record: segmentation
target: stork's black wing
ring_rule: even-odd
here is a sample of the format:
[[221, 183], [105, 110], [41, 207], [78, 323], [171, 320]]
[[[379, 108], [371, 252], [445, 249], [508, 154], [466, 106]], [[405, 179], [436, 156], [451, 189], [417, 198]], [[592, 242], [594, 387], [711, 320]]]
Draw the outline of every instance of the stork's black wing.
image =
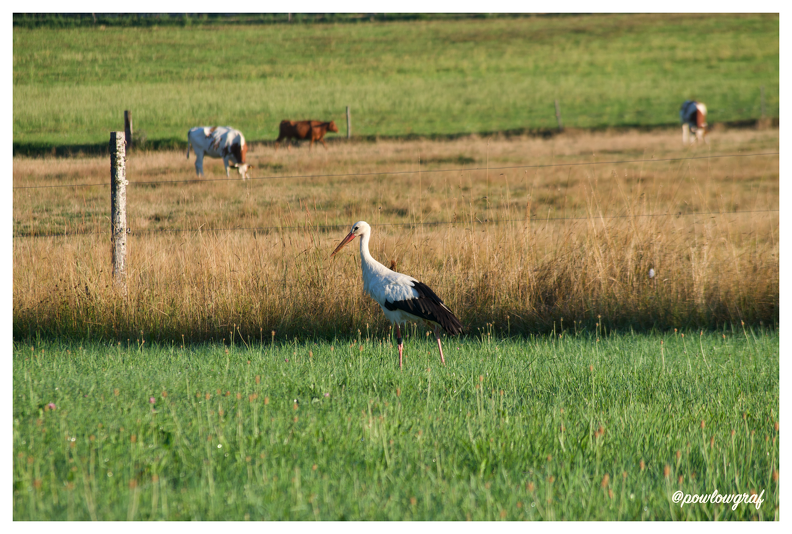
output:
[[414, 281], [412, 286], [418, 294], [417, 298], [392, 302], [385, 301], [385, 308], [390, 311], [401, 310], [423, 319], [438, 323], [447, 333], [453, 335], [463, 333], [463, 327], [461, 323], [449, 308], [445, 306], [442, 300], [433, 292], [431, 288], [420, 282]]

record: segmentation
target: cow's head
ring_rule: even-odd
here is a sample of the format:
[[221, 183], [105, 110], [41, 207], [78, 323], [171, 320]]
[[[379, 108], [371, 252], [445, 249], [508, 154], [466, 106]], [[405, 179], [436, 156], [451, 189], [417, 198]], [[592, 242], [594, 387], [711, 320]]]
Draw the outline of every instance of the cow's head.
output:
[[328, 125], [328, 131], [337, 133], [339, 131], [337, 126], [334, 121], [330, 121]]
[[695, 133], [697, 141], [704, 141], [706, 135], [709, 131], [707, 120], [707, 109], [705, 104], [696, 101], [696, 107], [697, 111], [696, 116], [696, 122]]
[[696, 105], [697, 112], [696, 115], [697, 128], [701, 128], [706, 129], [707, 125], [706, 118], [707, 120], [707, 110], [706, 106], [702, 103], [697, 102]]
[[249, 178], [248, 172], [255, 167], [251, 164], [243, 164], [239, 165], [234, 165], [243, 181]]
[[243, 140], [241, 143], [237, 140], [231, 145], [230, 150], [231, 156], [235, 159], [234, 163], [239, 164], [246, 164], [246, 156], [248, 148], [246, 143]]

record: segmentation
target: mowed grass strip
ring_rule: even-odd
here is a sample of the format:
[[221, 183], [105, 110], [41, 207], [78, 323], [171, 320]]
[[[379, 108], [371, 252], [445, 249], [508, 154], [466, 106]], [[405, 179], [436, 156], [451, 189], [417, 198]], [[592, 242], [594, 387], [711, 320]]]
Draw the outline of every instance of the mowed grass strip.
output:
[[[14, 344], [13, 511], [15, 520], [233, 519], [324, 520], [352, 519], [413, 520], [656, 519], [778, 519], [779, 336], [778, 332], [737, 327], [718, 332], [666, 332], [647, 335], [607, 334], [599, 328], [583, 333], [567, 329], [552, 336], [517, 339], [498, 338], [483, 330], [478, 336], [445, 340], [448, 365], [440, 365], [434, 341], [413, 330], [406, 341], [404, 370], [399, 372], [390, 340], [370, 337], [314, 342], [263, 332], [260, 340], [242, 342], [230, 331], [225, 345], [158, 345], [138, 339], [117, 343], [67, 344], [34, 340]], [[762, 493], [763, 505], [677, 505], [670, 498], [675, 491], [712, 494]]]
[[22, 145], [51, 146], [107, 143], [107, 132], [123, 128], [123, 109], [132, 110], [138, 140], [186, 142], [186, 130], [198, 124], [228, 124], [242, 130], [249, 141], [274, 140], [281, 119], [335, 119], [344, 132], [345, 106], [351, 105], [353, 134], [363, 136], [442, 135], [556, 127], [554, 100], [559, 98], [564, 125], [582, 127], [676, 124], [680, 102], [691, 97], [708, 103], [710, 122], [756, 119], [761, 116], [761, 86], [765, 88], [766, 114], [777, 117], [779, 102], [779, 15], [682, 15], [598, 15], [481, 20], [392, 22], [371, 24], [267, 25], [169, 28], [13, 29], [14, 142]]

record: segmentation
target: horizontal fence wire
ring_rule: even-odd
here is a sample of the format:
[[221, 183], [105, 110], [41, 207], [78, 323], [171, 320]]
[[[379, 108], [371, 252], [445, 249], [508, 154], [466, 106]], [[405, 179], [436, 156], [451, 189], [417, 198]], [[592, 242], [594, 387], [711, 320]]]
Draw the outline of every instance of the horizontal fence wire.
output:
[[[510, 223], [540, 223], [552, 221], [610, 220], [617, 219], [664, 217], [672, 217], [676, 218], [694, 216], [721, 216], [766, 213], [780, 213], [778, 209], [722, 212], [688, 212], [645, 214], [601, 216], [597, 215], [584, 217], [534, 217], [518, 219], [484, 220], [477, 219], [469, 220], [422, 222], [388, 223], [379, 223], [369, 224], [373, 227], [425, 227], [440, 226], [495, 225]], [[239, 231], [268, 233], [278, 231], [288, 230], [319, 231], [343, 228], [350, 228], [350, 224], [320, 225], [314, 225], [310, 223], [305, 223], [301, 225], [281, 226], [248, 227], [206, 228], [202, 227], [191, 229], [168, 228], [129, 232], [129, 236], [137, 236], [172, 233], [218, 233]], [[50, 234], [15, 234], [13, 238], [64, 238], [80, 236], [109, 234], [109, 231], [93, 231]]]
[[[594, 165], [610, 165], [698, 160], [768, 156], [779, 155], [779, 152], [764, 152], [760, 153], [738, 154], [727, 154], [672, 158], [621, 160], [582, 162], [550, 164], [463, 168], [451, 169], [425, 169], [419, 168], [414, 170], [365, 172], [359, 173], [295, 175], [286, 175], [255, 177], [247, 178], [251, 180], [306, 179], [331, 178], [362, 177], [384, 175], [396, 175], [458, 172], [491, 171], [505, 170], [587, 166]], [[152, 181], [129, 181], [127, 185], [193, 184], [216, 182], [242, 181], [238, 178], [212, 178], [210, 179], [195, 179]], [[104, 183], [76, 184], [64, 184], [33, 186], [14, 186], [13, 190], [64, 188], [73, 187], [91, 187], [110, 186], [109, 182]]]

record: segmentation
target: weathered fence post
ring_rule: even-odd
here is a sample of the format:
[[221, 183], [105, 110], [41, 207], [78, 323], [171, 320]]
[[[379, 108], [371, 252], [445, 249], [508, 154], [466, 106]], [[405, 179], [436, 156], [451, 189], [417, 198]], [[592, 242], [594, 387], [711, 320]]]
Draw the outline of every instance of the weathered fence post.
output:
[[124, 114], [124, 121], [126, 144], [126, 148], [132, 148], [132, 143], [133, 137], [132, 135], [133, 131], [132, 116], [131, 111], [125, 109]]
[[126, 279], [127, 226], [126, 207], [126, 187], [127, 183], [125, 169], [125, 132], [111, 132], [110, 141], [111, 175], [111, 235], [112, 257], [112, 271], [115, 284], [126, 294], [127, 290]]
[[557, 98], [555, 101], [555, 109], [557, 122], [559, 131], [563, 131], [563, 128], [561, 116], [559, 100]]
[[351, 139], [351, 122], [350, 107], [346, 105], [346, 111], [347, 133], [347, 140]]

